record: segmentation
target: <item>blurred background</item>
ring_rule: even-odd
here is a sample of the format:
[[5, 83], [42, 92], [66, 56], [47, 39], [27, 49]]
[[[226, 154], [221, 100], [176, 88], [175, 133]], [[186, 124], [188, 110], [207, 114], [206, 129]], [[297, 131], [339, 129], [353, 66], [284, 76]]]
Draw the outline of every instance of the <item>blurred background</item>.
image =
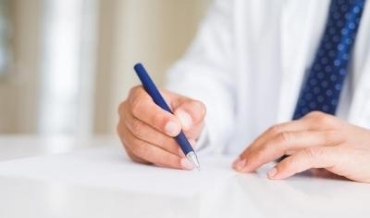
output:
[[204, 15], [210, 0], [0, 0], [0, 134], [21, 134], [85, 136], [115, 134], [117, 119], [117, 106], [126, 96], [129, 89], [139, 83], [131, 67], [138, 61], [144, 62], [157, 82], [163, 85], [163, 74], [183, 53], [195, 35], [199, 22]]

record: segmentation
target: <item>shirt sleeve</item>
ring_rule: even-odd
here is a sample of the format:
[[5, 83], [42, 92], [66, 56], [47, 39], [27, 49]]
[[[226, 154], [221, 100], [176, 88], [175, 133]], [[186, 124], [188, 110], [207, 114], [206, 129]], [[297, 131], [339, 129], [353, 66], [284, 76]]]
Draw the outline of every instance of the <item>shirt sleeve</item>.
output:
[[205, 18], [199, 27], [198, 34], [190, 47], [183, 57], [174, 64], [167, 74], [167, 88], [172, 91], [201, 101], [206, 105], [207, 111], [204, 128], [198, 142], [200, 144], [199, 148], [206, 149], [215, 153], [222, 153], [228, 142], [232, 132], [234, 120], [235, 96], [235, 76], [232, 62], [234, 52], [232, 36], [233, 36], [233, 1], [227, 0], [216, 0], [210, 8]]

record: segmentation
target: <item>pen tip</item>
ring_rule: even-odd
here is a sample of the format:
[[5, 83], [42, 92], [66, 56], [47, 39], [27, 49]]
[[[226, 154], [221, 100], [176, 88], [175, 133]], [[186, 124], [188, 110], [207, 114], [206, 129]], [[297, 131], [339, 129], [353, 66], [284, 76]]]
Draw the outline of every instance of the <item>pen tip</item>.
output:
[[188, 159], [198, 170], [199, 171], [200, 169], [200, 165], [198, 160], [197, 157], [194, 152], [190, 152], [186, 155]]

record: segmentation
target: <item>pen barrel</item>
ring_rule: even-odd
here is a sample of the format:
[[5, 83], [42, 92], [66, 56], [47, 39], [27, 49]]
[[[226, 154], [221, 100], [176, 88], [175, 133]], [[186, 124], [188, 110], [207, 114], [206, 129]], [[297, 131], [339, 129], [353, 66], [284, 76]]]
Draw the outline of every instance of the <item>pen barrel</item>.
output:
[[170, 108], [163, 97], [162, 96], [152, 80], [145, 69], [142, 64], [136, 64], [134, 67], [135, 70], [145, 90], [151, 97], [156, 104], [160, 107], [168, 112], [172, 113], [171, 109]]
[[194, 151], [191, 145], [187, 139], [184, 133], [183, 132], [182, 130], [179, 135], [175, 137], [175, 139], [180, 146], [181, 149], [184, 153], [186, 156], [189, 152], [193, 152]]
[[[171, 113], [173, 113], [163, 97], [162, 96], [159, 91], [150, 77], [142, 64], [139, 63], [134, 66], [134, 68], [145, 90], [151, 97], [155, 103], [156, 104], [163, 109]], [[176, 141], [179, 145], [181, 149], [184, 153], [186, 155], [190, 152], [194, 151], [191, 145], [182, 130], [179, 135], [175, 137], [174, 137]]]

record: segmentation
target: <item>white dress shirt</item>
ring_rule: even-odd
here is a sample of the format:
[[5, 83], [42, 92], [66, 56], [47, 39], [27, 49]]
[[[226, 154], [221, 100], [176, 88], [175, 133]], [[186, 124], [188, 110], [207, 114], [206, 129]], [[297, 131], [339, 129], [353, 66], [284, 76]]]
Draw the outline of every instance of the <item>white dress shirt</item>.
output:
[[[260, 134], [272, 125], [291, 120], [305, 73], [311, 64], [322, 36], [326, 22], [329, 8], [330, 0], [308, 0], [304, 1], [296, 0], [216, 0], [210, 9], [201, 25], [197, 36], [192, 45], [183, 57], [169, 70], [167, 83], [170, 90], [200, 100], [206, 104], [207, 109], [206, 124], [201, 141], [202, 147], [218, 153], [238, 153], [244, 149]], [[354, 124], [370, 128], [370, 6], [368, 2], [365, 7], [357, 36], [351, 61], [350, 72], [346, 79], [337, 112], [338, 116]]]

